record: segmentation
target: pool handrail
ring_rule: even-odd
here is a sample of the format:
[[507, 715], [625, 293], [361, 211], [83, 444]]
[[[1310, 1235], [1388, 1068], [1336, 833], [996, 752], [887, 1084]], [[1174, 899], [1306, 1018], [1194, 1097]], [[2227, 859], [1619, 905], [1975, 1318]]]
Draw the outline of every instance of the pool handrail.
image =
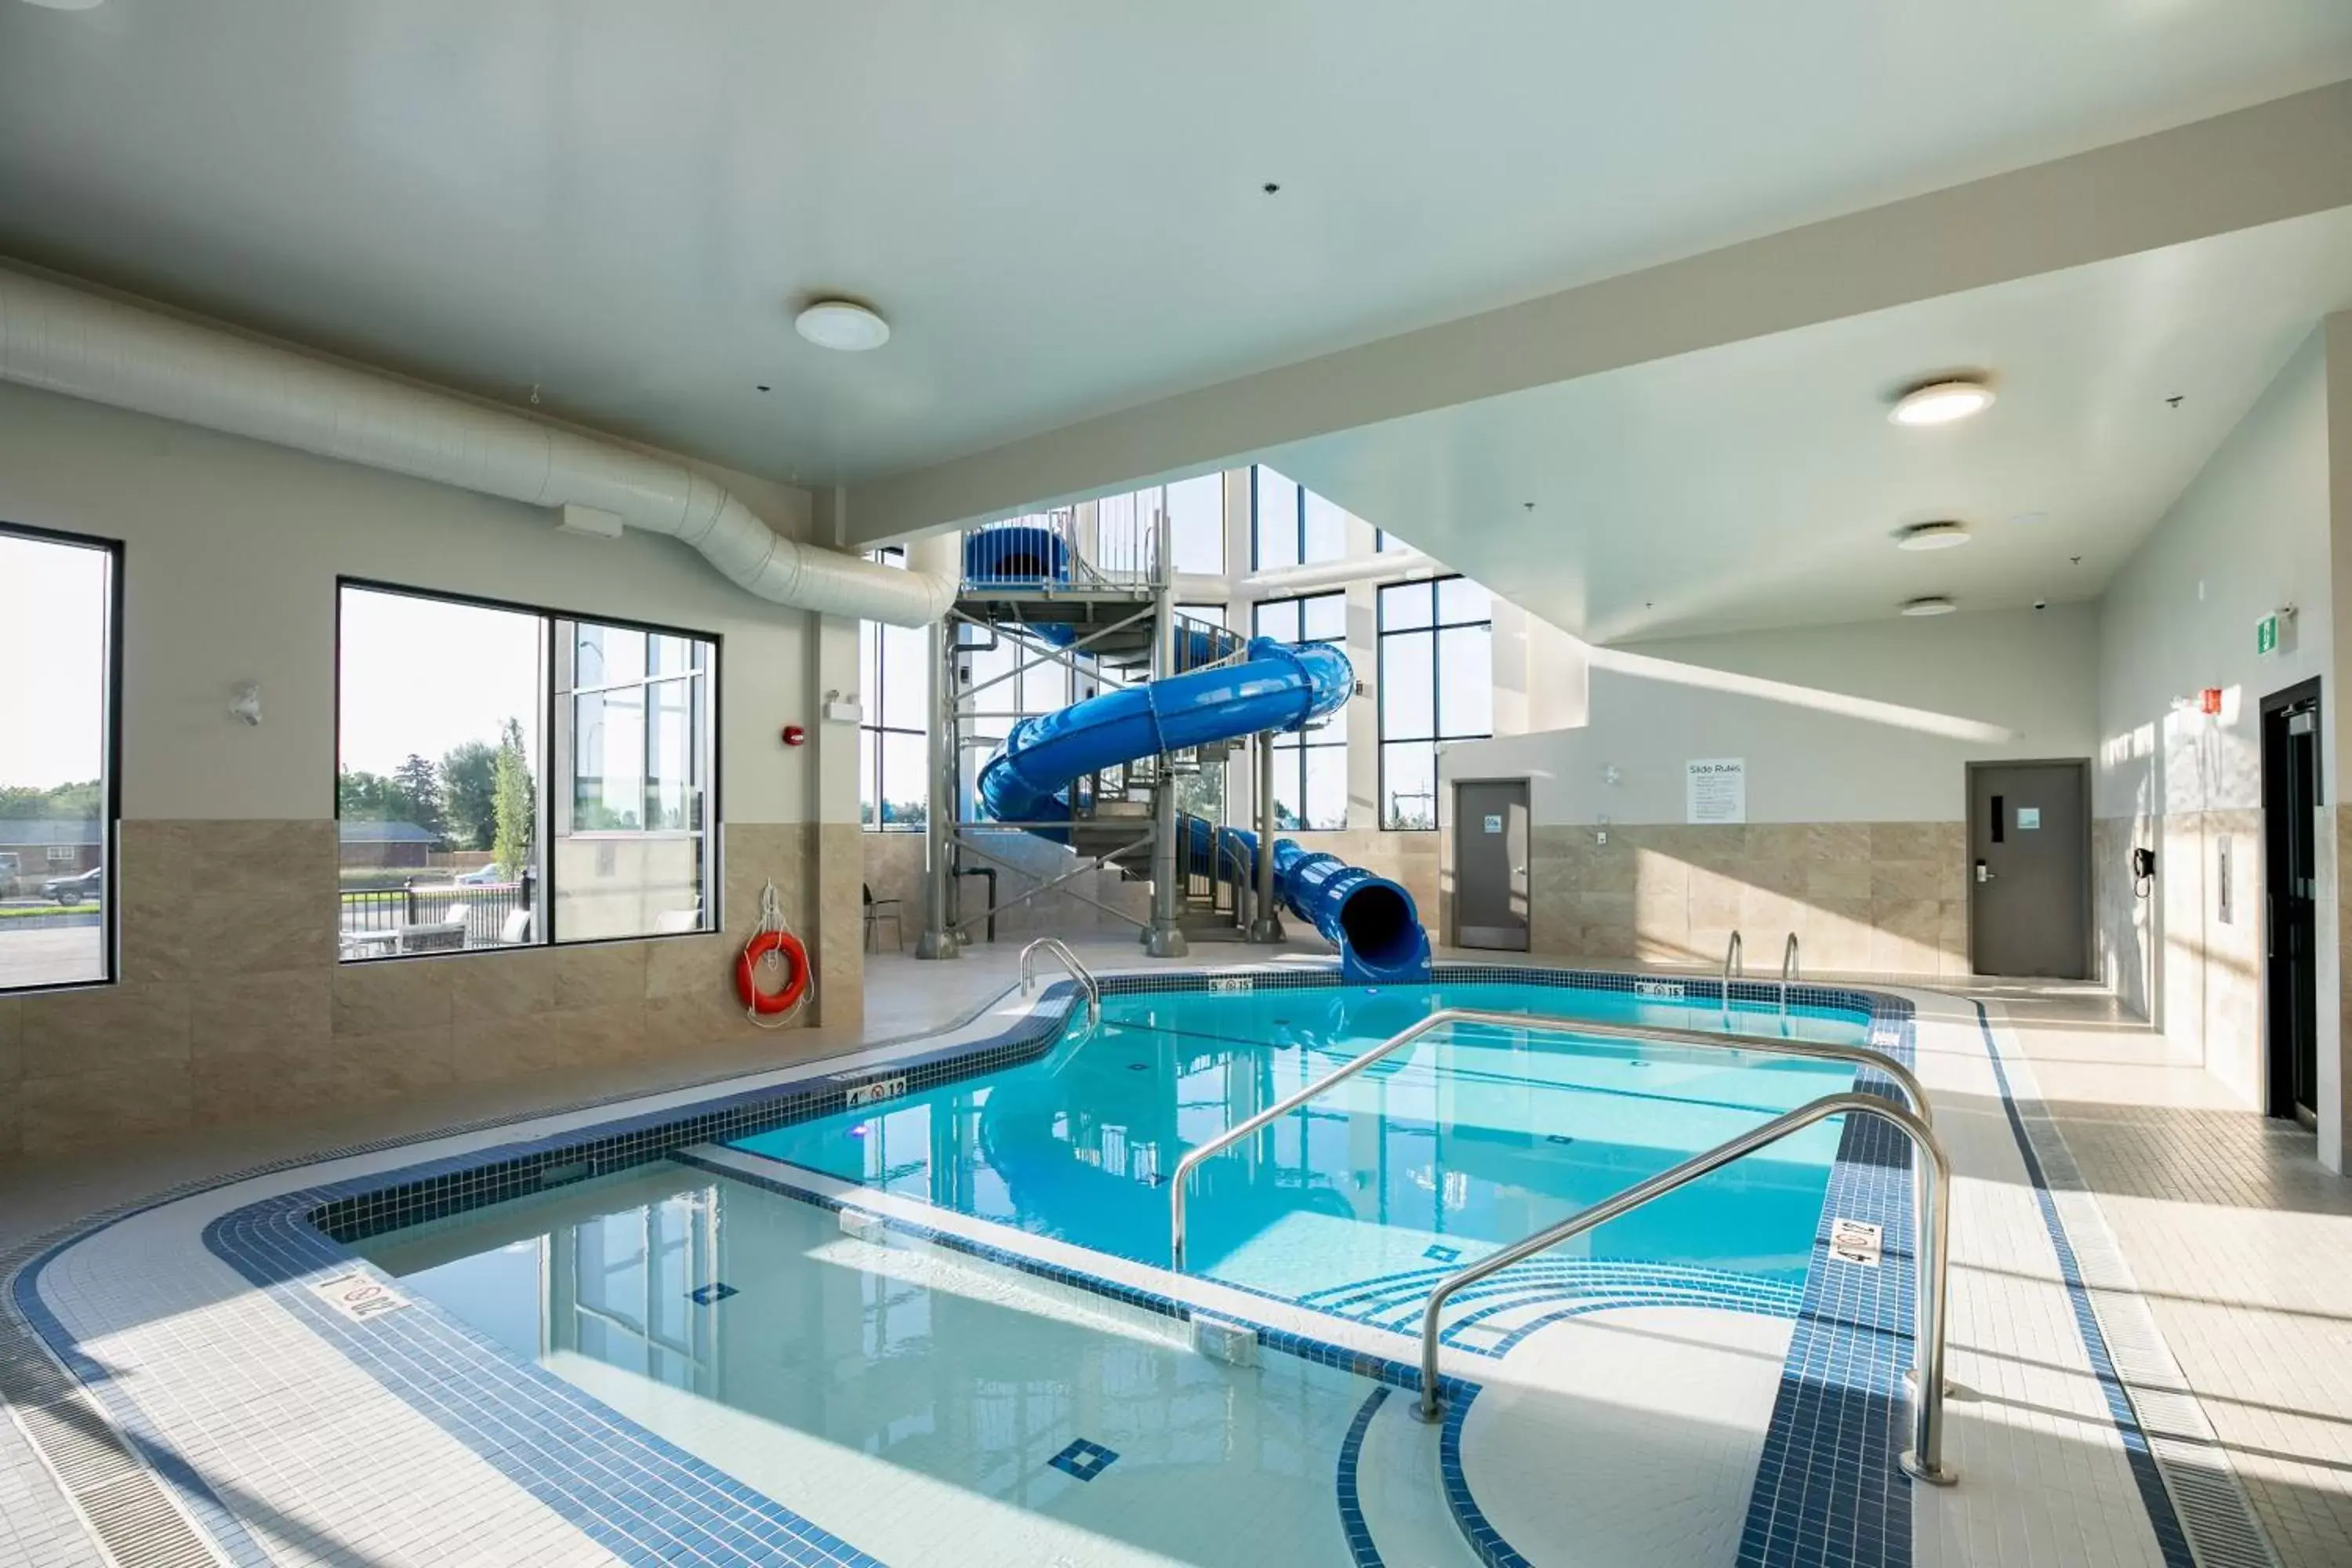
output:
[[1581, 1035], [1843, 1062], [1882, 1072], [1904, 1092], [1922, 1127], [1933, 1125], [1925, 1089], [1911, 1069], [1888, 1054], [1871, 1047], [1836, 1042], [1630, 1025], [1459, 1008], [1440, 1008], [1269, 1108], [1195, 1147], [1180, 1159], [1170, 1178], [1171, 1269], [1181, 1274], [1185, 1268], [1187, 1180], [1194, 1167], [1398, 1050], [1437, 1029], [1463, 1024], [1531, 1032]]
[[1034, 955], [1042, 949], [1063, 963], [1078, 984], [1087, 1000], [1087, 1016], [1089, 1026], [1099, 1026], [1101, 1013], [1101, 988], [1095, 975], [1060, 939], [1048, 936], [1034, 940], [1024, 948], [1020, 956], [1019, 972], [1020, 990], [1024, 996], [1028, 994], [1034, 980]]
[[1422, 1318], [1421, 1392], [1412, 1413], [1423, 1423], [1437, 1423], [1444, 1415], [1439, 1372], [1440, 1314], [1446, 1301], [1466, 1287], [1619, 1216], [1832, 1115], [1873, 1115], [1902, 1131], [1922, 1157], [1924, 1188], [1916, 1206], [1913, 1445], [1899, 1458], [1906, 1473], [1935, 1485], [1951, 1485], [1958, 1472], [1942, 1462], [1942, 1423], [1945, 1384], [1949, 1164], [1931, 1126], [1921, 1118], [1869, 1092], [1850, 1089], [1822, 1096], [1658, 1173], [1447, 1277], [1431, 1295]]
[[1790, 1011], [1790, 992], [1800, 977], [1800, 946], [1798, 933], [1790, 931], [1784, 944], [1780, 978], [1780, 1014], [1786, 1019]]

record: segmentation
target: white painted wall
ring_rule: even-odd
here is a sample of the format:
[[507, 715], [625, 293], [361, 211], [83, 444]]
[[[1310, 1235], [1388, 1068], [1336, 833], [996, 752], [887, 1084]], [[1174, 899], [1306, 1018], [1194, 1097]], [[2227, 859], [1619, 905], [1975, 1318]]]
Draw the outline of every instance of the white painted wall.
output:
[[[2099, 719], [2104, 745], [2095, 773], [2094, 814], [2113, 817], [2261, 805], [2259, 706], [2262, 697], [2332, 669], [2327, 383], [2321, 334], [2313, 334], [2115, 577], [2098, 610]], [[2267, 658], [2255, 656], [2255, 623], [2286, 604], [2298, 606], [2290, 645]], [[2325, 798], [2336, 798], [2336, 694], [2333, 681], [2323, 687]], [[2223, 689], [2223, 712], [2215, 719], [2173, 706], [2209, 687]]]
[[[1638, 675], [1604, 666], [1612, 650], [1595, 651], [1585, 725], [1451, 747], [1441, 764], [1445, 778], [1528, 776], [1537, 824], [1675, 823], [1685, 820], [1685, 765], [1692, 758], [1745, 758], [1751, 822], [1958, 821], [1966, 817], [1965, 763], [1977, 759], [2086, 757], [2095, 750], [2094, 614], [2086, 605], [1901, 620], [1646, 643], [1626, 651], [1675, 664], [1759, 678], [1806, 689], [1813, 701], [1861, 699], [2007, 730], [2008, 740], [1964, 740], [1889, 721]], [[1608, 766], [1619, 770], [1617, 784], [1603, 782]], [[1559, 676], [1563, 688], [1575, 684], [1572, 668]]]
[[[125, 542], [124, 814], [128, 818], [320, 819], [333, 815], [336, 578], [340, 574], [579, 613], [656, 621], [722, 637], [722, 813], [738, 823], [819, 820], [816, 746], [787, 751], [777, 737], [787, 721], [821, 731], [812, 685], [825, 640], [811, 631], [812, 617], [751, 598], [677, 542], [633, 533], [613, 542], [559, 535], [543, 510], [24, 389], [0, 385], [0, 521]], [[804, 532], [810, 510], [807, 494], [730, 473], [720, 479], [781, 527]], [[226, 710], [232, 688], [248, 679], [262, 684], [266, 720], [257, 729], [232, 721]], [[855, 686], [855, 628], [847, 622], [827, 667], [844, 689]], [[855, 821], [855, 760], [843, 763], [849, 785], [826, 792], [827, 820]]]

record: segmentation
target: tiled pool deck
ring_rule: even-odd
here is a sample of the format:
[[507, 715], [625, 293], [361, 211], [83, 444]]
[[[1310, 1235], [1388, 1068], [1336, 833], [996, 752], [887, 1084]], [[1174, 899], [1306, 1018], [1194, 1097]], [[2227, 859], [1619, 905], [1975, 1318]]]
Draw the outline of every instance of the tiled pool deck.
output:
[[[229, 1560], [415, 1562], [858, 1561], [852, 1545], [815, 1538], [793, 1515], [423, 1307], [354, 1324], [307, 1289], [309, 1279], [352, 1266], [305, 1218], [329, 1196], [384, 1186], [390, 1173], [428, 1164], [451, 1176], [507, 1149], [575, 1143], [617, 1121], [666, 1126], [717, 1101], [773, 1100], [877, 1063], [929, 1057], [937, 1040], [301, 1163], [174, 1196], [68, 1239], [19, 1281], [13, 1296]], [[2262, 1561], [2225, 1449], [2151, 1444], [2130, 1378], [2161, 1367], [2137, 1319], [2121, 1347], [2106, 1325], [2130, 1304], [2114, 1278], [2084, 1279], [2114, 1246], [2079, 1234], [2098, 1220], [2052, 1178], [2048, 1128], [2033, 1124], [2033, 1072], [2000, 1011], [1928, 993], [1899, 993], [1918, 1012], [1911, 1045], [1955, 1166], [1951, 1404], [1948, 1453], [1963, 1478], [1953, 1489], [1915, 1487], [1884, 1467], [1904, 1423], [1896, 1371], [1907, 1358], [1908, 1184], [1866, 1122], [1849, 1127], [1829, 1211], [1886, 1224], [1887, 1265], [1865, 1280], [1848, 1266], [1816, 1267], [1796, 1321], [1769, 1432], [1743, 1451], [1755, 1478], [1743, 1524], [1722, 1534], [1740, 1563], [2187, 1563], [2192, 1533], [2207, 1562]], [[1309, 1311], [1040, 1242], [1032, 1237], [1006, 1262], [1087, 1274], [1094, 1288], [1259, 1323], [1266, 1342], [1406, 1382], [1412, 1342], [1391, 1329]], [[12, 1426], [0, 1430], [0, 1563], [97, 1562]], [[1476, 1398], [1456, 1402], [1447, 1481], [1488, 1501], [1541, 1484], [1541, 1467], [1516, 1475], [1513, 1446], [1483, 1438]], [[1533, 1351], [1650, 1312], [1673, 1311], [1684, 1333], [1732, 1315], [1718, 1307], [1597, 1294], [1521, 1334]], [[955, 1217], [850, 1189], [802, 1195], [858, 1205], [976, 1251], [1003, 1238], [959, 1231]], [[1528, 1534], [1528, 1510], [1488, 1508], [1516, 1520], [1485, 1545], [1488, 1562], [1598, 1561]], [[1019, 1028], [1022, 1010], [1006, 1006], [946, 1038], [965, 1045]], [[1457, 1343], [1448, 1372], [1475, 1383], [1496, 1363]], [[1378, 1448], [1400, 1399], [1350, 1437]], [[1649, 1508], [1672, 1507], [1675, 1477], [1654, 1478]], [[2176, 1391], [2167, 1418], [2197, 1413], [2195, 1395]], [[2174, 1499], [2193, 1459], [2197, 1495]], [[1821, 1478], [1849, 1483], [1832, 1506]]]

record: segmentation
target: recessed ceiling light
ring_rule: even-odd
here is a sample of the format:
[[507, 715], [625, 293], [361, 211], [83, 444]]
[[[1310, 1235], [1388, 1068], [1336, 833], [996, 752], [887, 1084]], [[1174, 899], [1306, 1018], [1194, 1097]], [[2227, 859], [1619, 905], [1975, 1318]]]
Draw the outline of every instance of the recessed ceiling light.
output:
[[1973, 537], [1965, 526], [1957, 521], [1940, 521], [1919, 523], [1905, 529], [1896, 538], [1897, 548], [1909, 552], [1926, 552], [1944, 550], [1968, 544]]
[[103, 0], [27, 0], [28, 4], [46, 8], [66, 11], [78, 11], [94, 9]]
[[795, 317], [795, 330], [806, 340], [821, 347], [844, 352], [862, 352], [879, 347], [889, 340], [890, 328], [885, 320], [866, 305], [845, 299], [824, 299], [808, 305]]
[[1952, 613], [1958, 606], [1951, 599], [1942, 596], [1922, 596], [1906, 601], [1900, 606], [1900, 615], [1908, 617], [1930, 617]]
[[1891, 410], [1890, 419], [1896, 424], [1916, 426], [1945, 425], [1970, 417], [1992, 405], [1995, 394], [1983, 383], [1969, 380], [1950, 380], [1918, 386], [1904, 395]]

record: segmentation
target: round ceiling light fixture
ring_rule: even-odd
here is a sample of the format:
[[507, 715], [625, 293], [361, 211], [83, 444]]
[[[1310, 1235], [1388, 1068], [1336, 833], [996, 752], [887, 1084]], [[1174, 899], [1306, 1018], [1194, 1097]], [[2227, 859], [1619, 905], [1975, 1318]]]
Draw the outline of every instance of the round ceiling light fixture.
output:
[[794, 327], [802, 337], [818, 346], [840, 352], [865, 352], [882, 346], [890, 337], [890, 329], [887, 321], [872, 309], [853, 300], [828, 298], [811, 302], [795, 317]]
[[1906, 617], [1931, 617], [1953, 613], [1958, 605], [1949, 598], [1938, 595], [1914, 598], [1905, 602], [1900, 607], [1900, 614]]
[[1927, 426], [1947, 425], [1969, 418], [1991, 405], [1996, 396], [1989, 386], [1977, 380], [1957, 379], [1940, 381], [1915, 387], [1899, 398], [1889, 414], [1891, 422], [1908, 426]]
[[1972, 536], [1963, 523], [1951, 521], [1935, 521], [1906, 527], [1896, 537], [1897, 548], [1908, 552], [1931, 552], [1958, 547], [1969, 542]]

